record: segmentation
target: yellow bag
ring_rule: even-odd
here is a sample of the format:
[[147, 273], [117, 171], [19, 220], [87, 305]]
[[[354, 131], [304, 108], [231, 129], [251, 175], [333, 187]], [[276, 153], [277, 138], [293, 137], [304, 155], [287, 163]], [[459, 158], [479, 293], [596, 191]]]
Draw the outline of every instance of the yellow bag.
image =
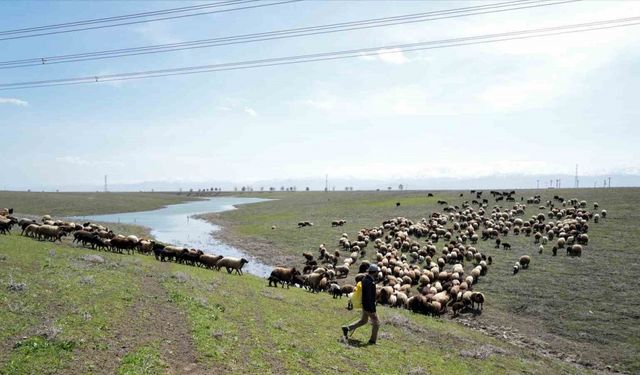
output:
[[350, 302], [352, 307], [357, 309], [361, 309], [362, 307], [362, 283], [358, 281], [355, 288], [353, 293], [352, 293]]

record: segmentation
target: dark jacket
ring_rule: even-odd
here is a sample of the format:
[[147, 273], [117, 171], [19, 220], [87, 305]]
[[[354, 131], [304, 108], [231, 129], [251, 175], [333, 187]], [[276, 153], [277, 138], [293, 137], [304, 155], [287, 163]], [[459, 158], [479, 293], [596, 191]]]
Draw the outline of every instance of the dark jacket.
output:
[[371, 312], [376, 312], [376, 286], [373, 277], [368, 274], [362, 279], [362, 307], [364, 311]]

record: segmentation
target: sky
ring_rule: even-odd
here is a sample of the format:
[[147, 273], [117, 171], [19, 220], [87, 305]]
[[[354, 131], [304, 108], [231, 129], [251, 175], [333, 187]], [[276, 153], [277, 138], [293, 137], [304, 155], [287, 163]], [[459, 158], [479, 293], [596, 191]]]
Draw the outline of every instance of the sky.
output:
[[[0, 159], [4, 160], [0, 181], [0, 188], [17, 189], [102, 183], [105, 174], [112, 182], [125, 184], [149, 181], [250, 181], [320, 177], [386, 179], [450, 177], [459, 178], [511, 174], [572, 174], [577, 163], [582, 174], [640, 173], [640, 105], [640, 25], [623, 28], [422, 51], [381, 54], [350, 59], [119, 82], [0, 91]], [[640, 16], [640, 1], [582, 1], [543, 7], [339, 33], [122, 58], [0, 70], [0, 83], [112, 74], [400, 44]], [[438, 1], [308, 1], [111, 28], [12, 40], [0, 40], [0, 61], [161, 44], [481, 5], [482, 2]], [[204, 3], [139, 1], [79, 2], [0, 1], [0, 29], [7, 30], [143, 12]]]

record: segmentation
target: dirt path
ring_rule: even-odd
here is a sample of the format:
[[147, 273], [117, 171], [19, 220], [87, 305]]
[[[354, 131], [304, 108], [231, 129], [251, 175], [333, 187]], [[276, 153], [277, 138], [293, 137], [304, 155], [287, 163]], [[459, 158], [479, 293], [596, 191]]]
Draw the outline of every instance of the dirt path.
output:
[[[100, 367], [95, 369], [98, 373], [111, 374], [115, 373], [120, 364], [123, 357], [144, 345], [154, 344], [159, 346], [161, 359], [167, 366], [165, 370], [166, 374], [181, 374], [194, 375], [219, 373], [214, 369], [206, 369], [198, 362], [197, 353], [188, 327], [186, 314], [170, 302], [166, 291], [160, 283], [159, 277], [161, 270], [152, 274], [141, 275], [140, 287], [141, 295], [134, 303], [129, 311], [128, 316], [117, 324], [113, 329], [113, 335], [105, 340], [110, 349], [106, 352], [102, 351], [85, 350], [76, 356], [76, 360], [84, 364], [85, 358], [94, 363], [99, 363]], [[75, 367], [73, 373], [86, 373], [86, 369]]]

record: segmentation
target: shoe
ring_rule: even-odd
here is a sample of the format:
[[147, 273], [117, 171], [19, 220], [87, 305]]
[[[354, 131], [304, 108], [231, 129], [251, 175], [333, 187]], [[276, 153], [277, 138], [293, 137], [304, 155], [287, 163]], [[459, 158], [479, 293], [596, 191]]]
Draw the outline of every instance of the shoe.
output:
[[368, 343], [370, 345], [376, 345], [376, 341], [369, 340]]
[[349, 330], [348, 327], [342, 327], [342, 330], [344, 338], [347, 339], [348, 337]]

